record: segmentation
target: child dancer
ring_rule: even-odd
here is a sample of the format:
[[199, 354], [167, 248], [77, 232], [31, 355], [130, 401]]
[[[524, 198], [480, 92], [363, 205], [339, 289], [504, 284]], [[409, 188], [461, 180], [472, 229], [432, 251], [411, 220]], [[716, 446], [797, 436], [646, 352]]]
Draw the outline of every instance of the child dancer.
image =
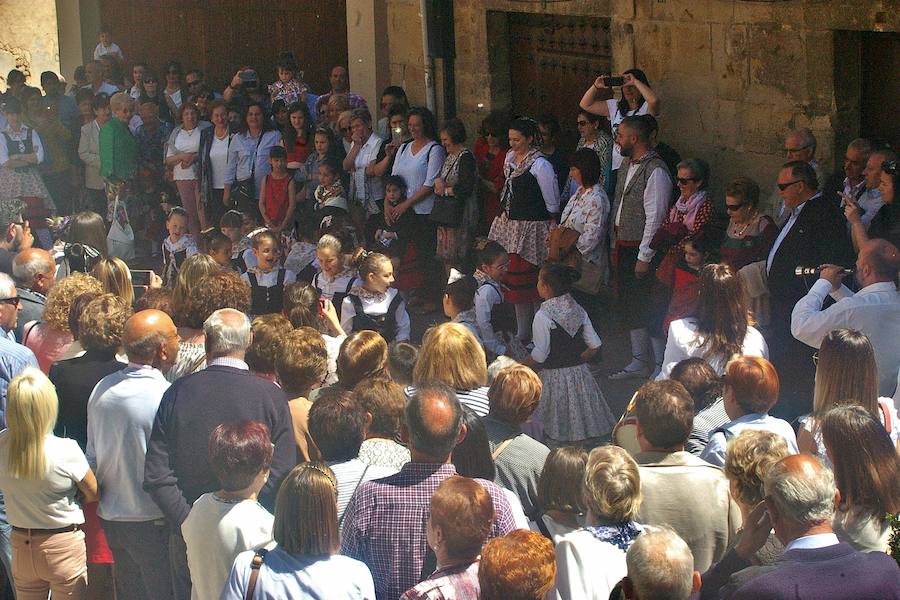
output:
[[523, 364], [538, 370], [543, 386], [538, 414], [543, 423], [545, 435], [553, 445], [569, 445], [573, 443], [592, 443], [609, 435], [616, 421], [607, 404], [595, 378], [585, 363], [598, 353], [602, 342], [595, 331], [587, 314], [569, 293], [573, 284], [581, 276], [577, 270], [558, 263], [547, 263], [540, 270], [537, 289], [544, 301], [534, 318], [532, 329], [534, 348]]
[[476, 262], [478, 267], [474, 275], [478, 285], [475, 297], [475, 309], [480, 338], [487, 351], [494, 356], [506, 355], [509, 351], [509, 341], [516, 328], [515, 314], [512, 305], [504, 303], [502, 287], [499, 282], [505, 274], [509, 264], [508, 253], [498, 242], [482, 238], [476, 242]]
[[346, 259], [343, 253], [343, 244], [338, 238], [330, 234], [324, 234], [319, 239], [316, 249], [316, 255], [319, 265], [319, 271], [312, 277], [312, 283], [319, 291], [322, 298], [331, 300], [340, 318], [344, 298], [350, 291], [352, 287], [358, 283], [355, 269], [345, 266]]
[[293, 179], [287, 169], [287, 153], [284, 147], [274, 146], [270, 149], [269, 160], [272, 172], [265, 177], [260, 188], [259, 211], [262, 216], [266, 227], [277, 235], [282, 233], [287, 235], [291, 233], [294, 218], [296, 193]]
[[255, 316], [273, 313], [278, 313], [282, 312], [284, 286], [296, 281], [296, 274], [292, 271], [278, 267], [278, 259], [280, 254], [279, 239], [273, 232], [265, 230], [253, 236], [252, 240], [253, 252], [258, 265], [250, 268], [240, 277], [251, 286], [251, 306], [250, 313]]
[[162, 243], [163, 257], [163, 284], [167, 287], [174, 287], [180, 267], [187, 258], [199, 252], [194, 237], [187, 233], [188, 225], [188, 214], [182, 207], [173, 207], [166, 218], [166, 227], [169, 234]]
[[315, 202], [314, 206], [315, 218], [319, 228], [325, 228], [330, 226], [332, 221], [331, 217], [338, 215], [345, 217], [349, 216], [346, 196], [340, 179], [341, 169], [340, 161], [332, 157], [326, 157], [319, 165], [319, 184], [314, 193]]
[[310, 219], [301, 219], [297, 225], [296, 233], [298, 238], [291, 246], [289, 252], [284, 261], [284, 267], [296, 273], [298, 281], [310, 282], [316, 273], [315, 263], [317, 246], [315, 242], [315, 223]]
[[204, 252], [210, 256], [224, 270], [231, 271], [235, 270], [232, 264], [232, 240], [218, 229], [214, 228], [210, 228], [204, 232], [203, 241], [203, 246]]
[[443, 312], [453, 322], [461, 324], [471, 331], [481, 344], [481, 339], [474, 306], [475, 295], [478, 287], [478, 281], [473, 277], [462, 273], [451, 267], [448, 281], [443, 298]]
[[367, 252], [360, 248], [354, 253], [353, 264], [357, 267], [362, 284], [353, 287], [348, 295], [344, 298], [341, 313], [341, 325], [346, 333], [367, 330], [377, 331], [387, 342], [408, 340], [410, 333], [410, 321], [404, 301], [396, 288], [390, 287], [394, 280], [392, 263], [388, 257], [382, 254]]

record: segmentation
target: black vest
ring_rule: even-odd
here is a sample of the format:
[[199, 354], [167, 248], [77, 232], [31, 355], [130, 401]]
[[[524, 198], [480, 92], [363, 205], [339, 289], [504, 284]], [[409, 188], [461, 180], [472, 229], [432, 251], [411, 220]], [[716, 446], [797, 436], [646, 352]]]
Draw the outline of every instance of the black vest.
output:
[[283, 293], [286, 270], [282, 268], [278, 270], [276, 285], [269, 287], [260, 286], [254, 272], [247, 272], [251, 288], [251, 314], [257, 316], [261, 315], [281, 312], [283, 305]]
[[[344, 291], [342, 292], [335, 292], [331, 300], [339, 320], [341, 316], [343, 299], [348, 295], [356, 279], [355, 277], [350, 277]], [[321, 271], [315, 274], [312, 278], [312, 285], [319, 293], [321, 297], [322, 294], [322, 289], [319, 285], [318, 278], [322, 275]]]
[[[514, 306], [501, 300], [501, 302], [491, 307], [490, 321], [493, 331], [500, 332], [515, 333], [517, 329], [517, 324]], [[491, 286], [502, 299], [503, 295], [502, 291], [492, 283], [486, 281], [483, 285]]]
[[570, 336], [559, 324], [554, 321], [556, 327], [550, 330], [550, 349], [548, 357], [542, 366], [546, 369], [551, 369], [573, 367], [583, 363], [581, 355], [587, 348], [582, 336], [583, 326], [579, 328], [574, 336]]
[[[13, 140], [6, 132], [2, 132], [5, 139], [9, 158], [13, 158], [17, 155], [26, 154], [30, 154], [34, 152], [33, 135], [33, 130], [28, 127], [22, 127], [27, 131], [27, 135], [25, 139], [20, 141]], [[19, 171], [27, 170], [29, 167], [18, 167], [14, 170]]]
[[354, 294], [347, 295], [354, 307], [356, 313], [352, 321], [352, 330], [355, 332], [365, 330], [371, 330], [377, 332], [384, 338], [387, 343], [391, 343], [396, 336], [397, 330], [396, 312], [402, 300], [401, 296], [398, 292], [390, 303], [386, 313], [378, 316], [366, 314], [360, 298]]
[[529, 171], [511, 180], [512, 196], [508, 209], [508, 217], [513, 220], [536, 221], [544, 221], [549, 219], [550, 215], [546, 208], [545, 201], [536, 177]]

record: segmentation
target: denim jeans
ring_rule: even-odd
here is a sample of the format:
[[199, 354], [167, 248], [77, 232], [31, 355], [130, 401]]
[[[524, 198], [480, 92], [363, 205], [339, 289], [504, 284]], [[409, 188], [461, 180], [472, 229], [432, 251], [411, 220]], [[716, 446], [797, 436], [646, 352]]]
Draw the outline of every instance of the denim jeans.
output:
[[5, 581], [0, 581], [0, 588], [6, 588], [6, 593], [2, 594], [2, 597], [15, 598], [12, 571], [12, 563], [11, 526], [8, 522], [6, 513], [5, 500], [1, 492], [0, 494], [0, 557], [6, 576]]
[[169, 531], [163, 519], [139, 522], [110, 521], [100, 520], [115, 561], [115, 585], [117, 598], [140, 600], [170, 600], [173, 596], [168, 543]]

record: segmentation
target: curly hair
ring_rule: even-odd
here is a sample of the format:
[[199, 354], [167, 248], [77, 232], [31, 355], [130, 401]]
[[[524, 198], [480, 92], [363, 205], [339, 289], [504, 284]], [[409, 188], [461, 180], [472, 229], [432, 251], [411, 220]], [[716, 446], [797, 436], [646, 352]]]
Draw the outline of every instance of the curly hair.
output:
[[50, 328], [63, 332], [70, 333], [68, 317], [71, 303], [80, 294], [92, 292], [98, 294], [103, 294], [102, 283], [92, 276], [76, 272], [59, 281], [51, 288], [46, 302], [43, 320]]
[[132, 314], [132, 309], [125, 298], [111, 293], [105, 293], [92, 300], [86, 305], [79, 318], [78, 324], [79, 340], [86, 351], [114, 351], [121, 345], [125, 323]]
[[252, 340], [247, 350], [245, 360], [252, 371], [263, 374], [272, 374], [276, 372], [275, 364], [282, 347], [286, 334], [293, 330], [287, 317], [277, 313], [273, 313], [256, 317], [251, 324]]
[[251, 293], [250, 286], [242, 280], [236, 273], [228, 272], [220, 272], [201, 279], [198, 285], [194, 286], [189, 292], [185, 321], [187, 327], [200, 330], [208, 317], [217, 310], [225, 308], [231, 308], [245, 313], [249, 311], [251, 302], [250, 297]]
[[755, 506], [765, 497], [763, 481], [770, 466], [791, 454], [783, 437], [772, 432], [760, 430], [745, 430], [729, 442], [725, 459], [724, 472], [731, 485], [731, 491], [735, 500], [749, 506]]
[[585, 491], [585, 503], [595, 518], [604, 518], [616, 522], [630, 521], [636, 517], [642, 501], [640, 476], [638, 466], [634, 460], [624, 449], [616, 446], [604, 446], [592, 450], [588, 458], [584, 479]]

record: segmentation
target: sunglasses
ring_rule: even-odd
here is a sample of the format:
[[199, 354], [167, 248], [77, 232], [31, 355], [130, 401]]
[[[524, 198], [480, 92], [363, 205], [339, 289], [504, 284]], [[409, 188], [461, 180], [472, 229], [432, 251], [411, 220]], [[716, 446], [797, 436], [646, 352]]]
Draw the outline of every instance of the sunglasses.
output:
[[791, 186], [801, 182], [803, 180], [797, 180], [787, 183], [778, 183], [777, 186], [779, 190], [784, 191]]
[[18, 297], [10, 297], [12, 298], [8, 298], [0, 299], [0, 304], [9, 304], [14, 306], [18, 306], [20, 302], [20, 298]]
[[153, 84], [157, 83], [157, 79], [153, 78], [146, 78], [142, 81], [146, 84]]
[[686, 185], [691, 182], [697, 181], [697, 179], [695, 178], [676, 178], [678, 184], [682, 185]]
[[890, 175], [897, 175], [900, 170], [900, 165], [898, 165], [898, 161], [894, 160], [895, 161], [884, 161], [881, 167], [884, 172]]
[[586, 121], [578, 120], [580, 121], [576, 121], [577, 126], [585, 126], [589, 123]]
[[745, 206], [746, 205], [742, 203], [740, 204], [727, 204], [726, 202], [725, 207], [726, 211], [731, 212], [735, 212], [739, 210]]

